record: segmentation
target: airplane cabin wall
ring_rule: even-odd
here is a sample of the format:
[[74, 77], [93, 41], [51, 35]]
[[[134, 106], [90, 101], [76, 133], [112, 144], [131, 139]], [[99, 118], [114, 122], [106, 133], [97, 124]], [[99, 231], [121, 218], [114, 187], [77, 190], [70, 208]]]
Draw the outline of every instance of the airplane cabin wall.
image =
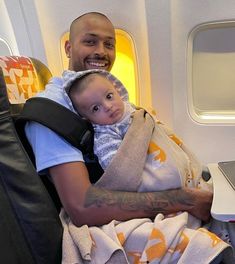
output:
[[152, 105], [157, 111], [159, 119], [172, 128], [194, 152], [201, 162], [205, 165], [212, 162], [216, 162], [224, 160], [235, 160], [235, 123], [214, 123], [206, 124], [197, 122], [190, 117], [188, 106], [188, 89], [192, 86], [189, 74], [192, 69], [192, 58], [189, 57], [188, 50], [188, 41], [191, 31], [197, 26], [204, 23], [211, 23], [221, 21], [235, 21], [235, 2], [231, 0], [222, 1], [218, 0], [197, 1], [182, 0], [178, 1], [172, 0], [148, 0], [146, 3], [146, 13], [150, 60], [150, 68], [152, 99]]
[[[10, 49], [10, 52], [18, 53], [18, 47], [15, 36], [12, 26], [11, 20], [8, 13], [6, 6], [4, 1], [0, 1], [0, 36], [3, 41], [4, 39], [4, 44], [5, 42], [9, 43]], [[5, 55], [4, 52], [6, 50], [5, 47], [3, 51], [1, 51], [1, 55]], [[9, 52], [9, 51], [7, 51], [8, 53], [6, 54], [10, 55]]]
[[[13, 53], [35, 57], [47, 64], [54, 75], [60, 75], [62, 71], [62, 63], [60, 55], [60, 39], [63, 34], [68, 31], [71, 21], [85, 12], [96, 11], [106, 14], [111, 20], [116, 28], [124, 29], [132, 36], [136, 48], [140, 90], [140, 105], [148, 106], [150, 97], [152, 101], [152, 105], [157, 111], [158, 117], [173, 129], [196, 154], [203, 163], [234, 159], [235, 139], [235, 124], [201, 124], [192, 119], [188, 110], [188, 97], [187, 93], [189, 85], [190, 58], [188, 56], [188, 38], [191, 31], [201, 23], [216, 21], [235, 20], [235, 0], [197, 0], [145, 0], [131, 0], [127, 1], [121, 0], [66, 0], [0, 0], [0, 7], [5, 6], [10, 19], [7, 23], [7, 29], [2, 34], [3, 24], [0, 25], [0, 38], [3, 34], [12, 43]], [[5, 11], [1, 7], [0, 14]]]
[[[171, 32], [171, 36], [167, 36], [166, 40], [169, 41], [168, 48], [163, 48], [170, 53], [168, 55], [165, 51], [164, 55], [160, 54], [161, 50], [150, 51], [152, 61], [156, 61], [160, 68], [165, 59], [166, 61], [164, 65], [163, 74], [164, 81], [155, 88], [161, 90], [166, 88], [169, 90], [164, 93], [170, 96], [166, 98], [166, 105], [162, 104], [160, 111], [165, 112], [164, 107], [168, 107], [167, 103], [171, 104], [171, 98], [173, 102], [172, 117], [174, 130], [195, 153], [199, 158], [203, 164], [225, 160], [235, 160], [235, 123], [216, 123], [204, 124], [194, 121], [191, 117], [188, 110], [188, 97], [187, 92], [192, 80], [189, 79], [189, 74], [192, 69], [191, 60], [188, 56], [188, 40], [190, 32], [197, 26], [203, 23], [210, 22], [235, 20], [235, 1], [231, 0], [222, 1], [218, 0], [196, 1], [190, 1], [186, 0], [176, 1], [167, 1], [169, 9], [168, 14], [168, 18], [164, 19], [170, 21], [166, 30]], [[159, 46], [164, 47], [164, 37], [166, 33], [160, 35], [156, 34], [152, 37], [157, 39], [161, 42]], [[153, 74], [153, 63], [151, 67], [152, 84], [156, 83], [153, 79], [156, 75]], [[165, 1], [163, 0], [158, 4], [162, 4], [160, 10], [164, 10]], [[152, 103], [158, 108], [158, 101]], [[171, 80], [166, 80], [168, 75]], [[149, 43], [152, 43], [152, 38]], [[156, 60], [160, 58], [163, 60]], [[154, 100], [158, 98], [154, 97]]]
[[146, 11], [147, 27], [149, 40], [150, 68], [151, 77], [152, 105], [156, 111], [159, 119], [173, 129], [173, 88], [172, 78], [173, 74], [172, 61], [171, 36], [171, 0], [147, 0], [146, 3]]

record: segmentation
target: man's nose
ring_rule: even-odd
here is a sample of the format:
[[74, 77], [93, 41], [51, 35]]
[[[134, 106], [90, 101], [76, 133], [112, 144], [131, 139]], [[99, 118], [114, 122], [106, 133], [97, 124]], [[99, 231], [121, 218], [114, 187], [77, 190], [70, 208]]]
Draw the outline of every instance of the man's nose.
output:
[[96, 48], [95, 53], [99, 55], [103, 56], [107, 54], [106, 49], [103, 43], [99, 43]]

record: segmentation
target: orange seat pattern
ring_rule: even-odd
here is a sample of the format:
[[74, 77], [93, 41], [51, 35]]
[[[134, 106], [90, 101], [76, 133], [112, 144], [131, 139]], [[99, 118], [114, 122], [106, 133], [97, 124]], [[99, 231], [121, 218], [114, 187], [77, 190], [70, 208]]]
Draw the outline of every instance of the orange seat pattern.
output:
[[48, 82], [52, 75], [47, 66], [38, 60], [29, 57], [21, 56], [0, 56], [0, 67], [2, 68], [5, 81], [7, 87], [8, 99], [11, 104], [20, 104], [24, 103], [29, 98], [33, 96], [38, 92], [44, 89], [47, 82]]

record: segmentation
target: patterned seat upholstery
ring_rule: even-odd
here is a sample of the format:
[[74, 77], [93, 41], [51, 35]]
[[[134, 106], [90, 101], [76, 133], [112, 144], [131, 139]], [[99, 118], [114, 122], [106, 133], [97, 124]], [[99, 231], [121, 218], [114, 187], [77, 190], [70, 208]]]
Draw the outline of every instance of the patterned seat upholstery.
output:
[[38, 92], [44, 89], [45, 86], [51, 77], [52, 75], [47, 66], [40, 61], [36, 59], [22, 56], [2, 56], [0, 59], [0, 67], [2, 68], [3, 74], [7, 88], [8, 99], [10, 103], [10, 108], [12, 116], [13, 115], [18, 113], [27, 99], [33, 96]]

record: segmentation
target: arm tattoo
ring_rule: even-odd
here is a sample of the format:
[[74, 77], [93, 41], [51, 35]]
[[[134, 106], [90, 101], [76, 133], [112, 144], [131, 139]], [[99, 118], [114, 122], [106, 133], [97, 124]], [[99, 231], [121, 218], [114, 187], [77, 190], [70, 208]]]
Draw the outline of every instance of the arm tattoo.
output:
[[93, 186], [89, 188], [87, 193], [85, 203], [85, 207], [89, 207], [94, 206], [98, 207], [105, 206], [116, 206], [123, 210], [131, 211], [142, 210], [148, 212], [162, 213], [172, 211], [177, 206], [182, 205], [189, 208], [194, 205], [194, 199], [190, 196], [180, 189], [165, 191], [146, 193], [125, 192], [117, 191], [112, 191], [104, 189], [98, 188]]

